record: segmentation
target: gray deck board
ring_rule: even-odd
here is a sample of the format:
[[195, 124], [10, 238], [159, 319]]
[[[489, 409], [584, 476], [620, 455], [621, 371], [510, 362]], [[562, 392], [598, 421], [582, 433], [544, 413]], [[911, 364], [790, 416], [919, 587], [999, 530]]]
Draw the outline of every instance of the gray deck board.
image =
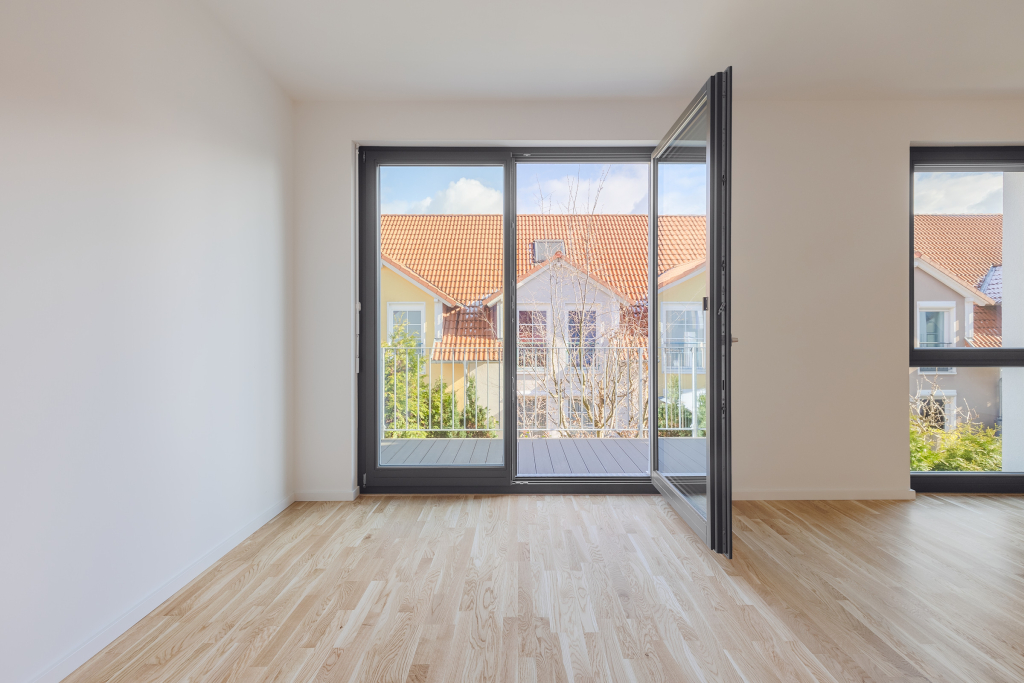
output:
[[[644, 439], [554, 439], [518, 439], [519, 475], [643, 475], [648, 473], [648, 442]], [[404, 466], [409, 467], [502, 465], [504, 458], [503, 441], [499, 439], [387, 439], [382, 442], [380, 451], [381, 465]], [[705, 470], [705, 438], [666, 438], [659, 439], [660, 470], [664, 473], [699, 473]]]

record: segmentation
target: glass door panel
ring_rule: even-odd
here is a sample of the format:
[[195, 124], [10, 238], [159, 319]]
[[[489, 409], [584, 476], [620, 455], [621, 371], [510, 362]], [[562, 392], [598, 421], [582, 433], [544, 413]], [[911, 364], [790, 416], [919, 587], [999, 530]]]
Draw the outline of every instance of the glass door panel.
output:
[[652, 455], [655, 464], [652, 480], [673, 507], [712, 549], [731, 556], [731, 475], [729, 445], [728, 396], [731, 333], [726, 298], [729, 274], [729, 170], [728, 166], [729, 86], [731, 71], [711, 77], [652, 156], [652, 184], [655, 198], [652, 225], [657, 257], [650, 272], [653, 305], [651, 309], [652, 385], [656, 388], [650, 418], [658, 427]]
[[649, 402], [646, 316], [649, 245], [648, 224], [648, 163], [563, 163], [519, 160], [516, 165], [516, 358], [517, 477], [647, 477], [650, 473], [647, 406]]
[[502, 415], [503, 365], [502, 295], [505, 167], [501, 166], [380, 165], [378, 178], [379, 254], [378, 274], [380, 343], [377, 355], [379, 435], [378, 468], [505, 467]]

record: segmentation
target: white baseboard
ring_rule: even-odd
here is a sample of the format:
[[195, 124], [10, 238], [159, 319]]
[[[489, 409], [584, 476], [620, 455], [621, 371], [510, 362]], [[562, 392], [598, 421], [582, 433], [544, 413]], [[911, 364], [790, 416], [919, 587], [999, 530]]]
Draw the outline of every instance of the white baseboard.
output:
[[69, 675], [134, 625], [256, 531], [292, 504], [294, 497], [289, 496], [266, 509], [252, 520], [177, 574], [83, 644], [77, 647], [41, 673], [31, 679], [30, 683], [57, 683]]
[[801, 489], [797, 490], [733, 490], [733, 500], [913, 500], [917, 497], [915, 491], [911, 489], [880, 490], [876, 489], [824, 489], [816, 490]]
[[338, 502], [350, 502], [356, 500], [360, 493], [360, 489], [358, 486], [349, 491], [309, 491], [297, 492], [295, 495], [295, 501], [315, 501]]

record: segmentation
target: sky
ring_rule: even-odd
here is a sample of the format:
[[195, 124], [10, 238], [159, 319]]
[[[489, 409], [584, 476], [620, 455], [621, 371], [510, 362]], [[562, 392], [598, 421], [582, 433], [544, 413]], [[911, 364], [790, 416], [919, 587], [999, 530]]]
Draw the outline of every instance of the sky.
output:
[[[564, 213], [568, 212], [627, 213], [647, 214], [648, 164], [577, 164], [522, 163], [517, 166], [517, 209], [519, 213]], [[502, 213], [503, 167], [418, 166], [385, 166], [380, 169], [380, 191], [381, 213], [415, 214], [420, 213]], [[661, 164], [659, 168], [659, 211], [663, 214], [704, 214], [706, 203], [705, 166], [701, 164]]]
[[1001, 172], [958, 172], [956, 173], [915, 173], [914, 192], [914, 210], [916, 214], [974, 214], [983, 213], [1002, 214], [1002, 191], [1003, 181]]

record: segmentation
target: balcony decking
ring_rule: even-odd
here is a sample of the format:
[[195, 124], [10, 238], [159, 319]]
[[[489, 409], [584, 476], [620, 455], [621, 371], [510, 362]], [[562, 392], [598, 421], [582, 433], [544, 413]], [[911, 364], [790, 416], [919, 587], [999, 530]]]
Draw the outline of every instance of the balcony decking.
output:
[[[558, 476], [589, 476], [648, 475], [648, 442], [644, 439], [607, 438], [603, 439], [537, 438], [518, 440], [519, 475]], [[381, 466], [442, 466], [501, 465], [503, 461], [502, 439], [471, 439], [385, 439], [381, 445]], [[661, 471], [668, 473], [702, 473], [705, 468], [705, 438], [661, 438]]]

